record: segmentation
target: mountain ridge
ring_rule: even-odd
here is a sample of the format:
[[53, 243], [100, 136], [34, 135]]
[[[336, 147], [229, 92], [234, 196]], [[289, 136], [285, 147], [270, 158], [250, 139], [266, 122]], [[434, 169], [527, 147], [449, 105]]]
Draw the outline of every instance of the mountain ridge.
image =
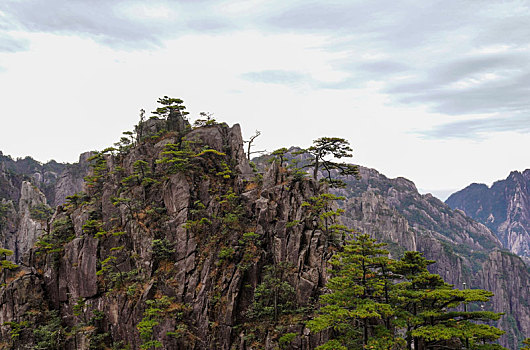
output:
[[453, 194], [445, 202], [453, 208], [462, 210], [469, 216], [489, 227], [499, 238], [505, 248], [522, 257], [528, 262], [530, 261], [530, 168], [523, 171], [513, 171], [503, 180], [498, 180], [490, 186], [483, 184], [472, 184]]
[[[184, 122], [169, 128], [165, 134], [158, 134], [168, 126], [157, 120], [150, 122], [144, 143], [92, 154], [94, 166], [84, 187], [86, 194], [75, 195], [73, 183], [83, 175], [81, 171], [65, 175], [63, 185], [58, 185], [66, 171], [59, 176], [56, 185], [69, 200], [58, 207], [40, 243], [24, 256], [24, 275], [8, 275], [8, 284], [0, 293], [0, 331], [4, 340], [10, 337], [6, 322], [27, 322], [38, 329], [54, 322], [53, 310], [57, 310], [64, 319], [63, 327], [81, 330], [63, 341], [66, 349], [104, 342], [140, 344], [137, 327], [144, 319], [150, 302], [169, 294], [182, 318], [163, 322], [153, 331], [156, 339], [175, 348], [250, 348], [253, 336], [271, 349], [278, 345], [280, 334], [273, 329], [261, 328], [249, 321], [245, 312], [252, 300], [252, 292], [264, 277], [265, 267], [274, 262], [287, 262], [294, 267], [287, 277], [301, 306], [311, 308], [326, 282], [328, 263], [327, 240], [304, 212], [301, 203], [318, 193], [318, 184], [312, 180], [292, 181], [280, 165], [257, 161], [264, 171], [252, 172], [244, 153], [240, 127], [214, 124], [192, 130]], [[521, 337], [528, 332], [528, 270], [519, 259], [500, 250], [500, 243], [488, 228], [451, 209], [433, 196], [419, 194], [413, 182], [404, 178], [389, 179], [375, 170], [361, 167], [361, 180], [344, 179], [349, 186], [335, 192], [347, 198], [340, 205], [346, 210], [343, 222], [388, 243], [394, 256], [407, 249], [423, 251], [427, 257], [437, 260], [433, 270], [458, 288], [465, 282], [474, 287], [486, 285], [497, 294], [491, 308], [508, 313], [497, 325], [508, 331], [500, 343], [515, 350]], [[298, 335], [292, 344], [294, 348], [311, 349], [323, 340], [309, 334], [299, 325], [283, 328]], [[26, 181], [26, 198], [42, 198], [39, 189]], [[180, 162], [182, 154], [202, 154], [189, 162]], [[178, 330], [184, 331], [182, 339], [174, 339], [164, 334]], [[24, 339], [39, 341], [30, 329], [24, 329]], [[189, 172], [164, 173], [173, 167], [184, 167]], [[498, 276], [517, 275], [508, 282]], [[75, 328], [90, 321], [91, 328]], [[235, 224], [234, 216], [245, 224]], [[28, 220], [45, 223], [30, 216]], [[53, 200], [60, 198], [55, 190]], [[197, 337], [189, 337], [188, 329]]]

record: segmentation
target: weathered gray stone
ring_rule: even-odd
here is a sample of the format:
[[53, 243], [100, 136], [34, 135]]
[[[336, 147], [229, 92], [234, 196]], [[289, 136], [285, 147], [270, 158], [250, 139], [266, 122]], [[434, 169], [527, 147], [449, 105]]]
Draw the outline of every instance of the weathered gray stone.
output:
[[69, 292], [74, 299], [79, 297], [86, 298], [93, 297], [98, 292], [96, 270], [98, 240], [91, 237], [76, 238], [65, 246], [64, 260], [64, 274], [59, 277], [65, 280]]

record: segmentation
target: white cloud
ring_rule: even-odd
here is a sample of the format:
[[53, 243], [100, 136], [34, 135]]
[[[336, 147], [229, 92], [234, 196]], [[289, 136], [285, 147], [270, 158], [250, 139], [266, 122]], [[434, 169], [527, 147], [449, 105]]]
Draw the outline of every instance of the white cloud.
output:
[[[508, 3], [493, 12], [475, 4], [449, 1], [440, 6], [424, 3], [296, 1], [289, 2], [247, 1], [200, 2], [178, 1], [91, 3], [90, 11], [84, 12], [89, 3], [82, 1], [59, 8], [58, 2], [48, 4], [40, 12], [31, 6], [9, 1], [0, 6], [3, 16], [18, 23], [17, 30], [10, 24], [0, 36], [0, 47], [17, 48], [0, 51], [0, 87], [1, 105], [0, 151], [17, 156], [31, 155], [39, 159], [75, 160], [81, 151], [103, 148], [118, 140], [121, 132], [130, 129], [137, 122], [139, 109], [154, 110], [157, 97], [168, 95], [183, 98], [193, 117], [201, 111], [213, 111], [218, 119], [232, 123], [240, 122], [247, 138], [257, 129], [263, 132], [257, 140], [257, 148], [270, 150], [289, 145], [309, 146], [313, 139], [323, 136], [338, 136], [350, 139], [355, 155], [352, 161], [376, 168], [389, 176], [404, 176], [416, 182], [418, 187], [438, 191], [466, 186], [470, 182], [487, 182], [506, 177], [510, 170], [529, 167], [514, 149], [529, 148], [528, 111], [529, 39], [512, 33], [507, 17], [515, 16]], [[502, 38], [499, 28], [509, 37], [505, 43]]]

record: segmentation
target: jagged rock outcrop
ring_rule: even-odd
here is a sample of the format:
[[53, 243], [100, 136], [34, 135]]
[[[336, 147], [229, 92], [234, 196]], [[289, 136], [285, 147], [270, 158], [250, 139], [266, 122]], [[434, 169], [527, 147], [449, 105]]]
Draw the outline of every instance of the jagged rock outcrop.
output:
[[85, 185], [84, 177], [89, 173], [89, 164], [88, 159], [94, 152], [86, 152], [80, 155], [78, 163], [68, 165], [58, 178], [54, 188], [53, 205], [54, 207], [66, 203], [66, 197], [85, 191], [84, 183]]
[[[292, 322], [293, 313], [277, 316], [290, 319], [285, 329], [263, 327], [263, 321], [249, 316], [255, 288], [262, 282], [268, 265], [282, 266], [276, 271], [293, 289], [292, 302], [299, 307], [310, 307], [325, 284], [328, 258], [327, 237], [316, 227], [303, 202], [319, 192], [318, 184], [308, 179], [291, 180], [275, 165], [262, 178], [252, 171], [245, 156], [239, 126], [212, 125], [192, 130], [188, 125], [181, 123], [161, 136], [146, 133], [149, 138], [114, 155], [107, 153], [96, 154], [94, 170], [88, 179], [86, 197], [77, 197], [58, 209], [50, 225], [50, 232], [41, 238], [42, 242], [27, 257], [27, 266], [18, 271], [18, 276], [2, 291], [43, 296], [38, 308], [40, 319], [13, 310], [26, 310], [30, 301], [14, 298], [11, 305], [0, 304], [0, 317], [9, 322], [24, 322], [25, 337], [14, 348], [43, 341], [26, 328], [40, 329], [53, 323], [53, 310], [57, 310], [63, 322], [61, 326], [69, 329], [72, 335], [61, 339], [61, 347], [68, 349], [83, 349], [96, 346], [129, 346], [134, 350], [147, 341], [156, 341], [171, 349], [251, 349], [253, 341], [260, 341], [268, 349], [277, 348], [280, 334], [291, 331], [299, 335], [291, 342], [297, 349], [312, 349], [321, 341], [304, 331], [304, 313], [298, 315], [299, 322]], [[0, 329], [2, 339], [8, 339], [11, 328], [6, 323]], [[159, 319], [149, 311], [154, 304], [159, 311]], [[150, 121], [153, 132], [159, 130]], [[33, 283], [18, 283], [28, 279]]]
[[55, 185], [58, 179], [68, 166], [67, 164], [59, 163], [52, 160], [47, 163], [43, 164], [29, 157], [19, 158], [15, 160], [8, 156], [3, 155], [0, 151], [0, 198], [5, 198], [18, 202], [20, 194], [21, 181], [30, 181], [44, 193], [49, 203], [54, 203], [54, 199]]
[[12, 200], [2, 199], [0, 205], [0, 237], [2, 247], [10, 250], [14, 253], [10, 258], [17, 262], [32, 248], [37, 240], [43, 233], [46, 227], [46, 220], [37, 215], [39, 214], [44, 215], [43, 211], [47, 211], [51, 212], [51, 208], [47, 207], [45, 195], [36, 187], [27, 181], [23, 181], [20, 188], [18, 206]]
[[446, 203], [453, 208], [462, 210], [468, 216], [489, 227], [499, 238], [505, 248], [522, 257], [528, 262], [530, 261], [530, 168], [522, 172], [514, 171], [504, 180], [497, 181], [490, 187], [483, 184], [473, 184], [453, 194], [447, 199]]
[[88, 174], [89, 167], [87, 159], [91, 153], [82, 154], [78, 164], [63, 164], [51, 161], [43, 165], [29, 157], [15, 160], [0, 153], [0, 246], [15, 252], [10, 258], [19, 263], [22, 258], [33, 246], [37, 240], [43, 233], [47, 226], [47, 221], [50, 217], [56, 205], [63, 204], [67, 197], [84, 190], [84, 176]]
[[46, 198], [43, 193], [29, 182], [23, 181], [21, 189], [21, 194], [18, 209], [19, 207], [18, 214], [19, 219], [17, 232], [11, 236], [7, 238], [7, 248], [14, 251], [15, 261], [20, 261], [23, 255], [27, 253], [33, 247], [37, 240], [43, 233], [46, 223], [40, 220], [34, 218], [33, 212], [36, 208], [47, 207]]
[[398, 211], [387, 204], [384, 197], [371, 191], [366, 191], [359, 197], [350, 197], [342, 204], [346, 212], [342, 221], [348, 226], [363, 232], [369, 233], [374, 237], [383, 242], [388, 243], [393, 254], [397, 259], [404, 250], [417, 250], [417, 237], [414, 231], [409, 226], [408, 222]]
[[[328, 278], [328, 260], [334, 249], [305, 202], [320, 193], [320, 185], [311, 179], [286, 176], [286, 169], [274, 163], [267, 167], [258, 163], [259, 172], [252, 170], [245, 156], [239, 125], [213, 124], [194, 129], [183, 119], [173, 114], [167, 120], [151, 119], [138, 126], [136, 143], [92, 153], [92, 169], [85, 184], [80, 180], [86, 175], [88, 154], [82, 155], [78, 168], [68, 167], [59, 172], [50, 198], [59, 206], [39, 244], [25, 255], [24, 264], [18, 271], [3, 271], [7, 286], [0, 290], [0, 338], [9, 340], [18, 326], [21, 337], [5, 345], [19, 350], [33, 346], [71, 349], [139, 347], [149, 342], [170, 349], [253, 349], [258, 344], [266, 349], [278, 349], [281, 334], [296, 334], [289, 345], [294, 349], [313, 349], [324, 340], [327, 334], [310, 335], [304, 324], [308, 314]], [[389, 179], [372, 169], [361, 168], [361, 180], [344, 179], [348, 186], [335, 192], [347, 198], [339, 205], [345, 210], [344, 223], [388, 243], [392, 255], [398, 257], [405, 250], [418, 250], [437, 262], [431, 269], [450, 283], [493, 290], [496, 295], [490, 308], [507, 313], [497, 324], [509, 332], [500, 342], [513, 350], [522, 336], [528, 336], [528, 270], [520, 259], [500, 250], [501, 244], [487, 227], [454, 210], [430, 195], [420, 195], [411, 181], [401, 178]], [[0, 223], [1, 232], [18, 233], [17, 201], [24, 214], [30, 208], [44, 204], [45, 197], [33, 187], [43, 183], [33, 178], [34, 185], [7, 174], [3, 179], [11, 186], [3, 193], [10, 193], [11, 200], [2, 199], [4, 218]], [[276, 310], [274, 322], [254, 309], [257, 287], [264, 287], [271, 277], [287, 283], [291, 292], [278, 298], [287, 298], [290, 309], [284, 314]], [[58, 331], [56, 339], [46, 339], [43, 335], [52, 329]], [[26, 224], [28, 241], [39, 234], [30, 234], [32, 225]], [[81, 188], [87, 192], [66, 199]], [[505, 282], [498, 276], [518, 276]]]
[[19, 201], [22, 182], [26, 181], [30, 182], [40, 190], [46, 197], [47, 203], [53, 207], [64, 203], [67, 197], [83, 190], [84, 177], [88, 174], [89, 164], [87, 160], [93, 152], [87, 152], [80, 155], [78, 163], [71, 164], [59, 163], [52, 160], [47, 163], [43, 164], [29, 157], [16, 159], [6, 156], [0, 151], [0, 198], [17, 202]]

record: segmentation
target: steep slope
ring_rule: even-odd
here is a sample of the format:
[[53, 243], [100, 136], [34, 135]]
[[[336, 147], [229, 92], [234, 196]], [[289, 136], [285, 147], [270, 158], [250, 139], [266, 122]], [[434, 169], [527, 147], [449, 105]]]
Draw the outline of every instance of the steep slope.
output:
[[506, 179], [495, 182], [490, 188], [483, 184], [473, 184], [451, 195], [446, 201], [450, 207], [464, 211], [470, 217], [488, 226], [499, 238], [505, 248], [529, 261], [530, 261], [530, 168], [523, 172], [513, 171]]
[[[170, 349], [277, 349], [288, 334], [292, 349], [312, 349], [323, 340], [308, 334], [303, 325], [327, 279], [328, 260], [334, 248], [315, 222], [314, 215], [303, 203], [322, 189], [315, 181], [301, 176], [287, 177], [285, 168], [263, 162], [253, 172], [245, 158], [239, 125], [231, 127], [213, 122], [194, 129], [183, 119], [173, 114], [167, 120], [151, 119], [137, 127], [137, 139], [100, 152], [82, 156], [82, 164], [93, 163], [87, 184], [79, 180], [86, 167], [67, 168], [55, 178], [53, 201], [60, 203], [73, 190], [82, 186], [86, 189], [58, 207], [48, 226], [31, 216], [31, 208], [40, 207], [45, 198], [36, 186], [10, 173], [6, 175], [11, 185], [5, 191], [18, 201], [4, 200], [2, 225], [14, 238], [19, 236], [20, 218], [30, 211], [26, 243], [41, 235], [36, 247], [26, 254], [21, 269], [3, 272], [4, 287], [0, 291], [0, 347], [22, 349], [30, 347], [76, 349], [101, 348], [147, 348], [159, 345]], [[529, 271], [520, 258], [500, 250], [501, 244], [488, 228], [430, 196], [420, 196], [412, 182], [402, 178], [389, 179], [372, 169], [361, 168], [361, 180], [344, 179], [349, 186], [336, 192], [346, 197], [341, 205], [346, 210], [343, 222], [390, 244], [391, 253], [397, 257], [405, 250], [418, 250], [438, 262], [431, 267], [447, 281], [461, 287], [465, 283], [472, 288], [491, 289], [496, 295], [490, 308], [507, 313], [497, 325], [508, 331], [500, 343], [516, 350], [518, 341], [529, 334]], [[267, 299], [267, 290], [277, 291], [279, 282], [277, 297]]]
[[355, 181], [346, 178], [347, 188], [335, 191], [347, 198], [343, 204], [347, 224], [369, 234], [380, 240], [389, 243], [392, 254], [399, 255], [404, 249], [422, 251], [427, 258], [437, 261], [432, 267], [432, 272], [439, 274], [448, 282], [462, 289], [464, 281], [468, 287], [490, 290], [495, 293], [490, 306], [494, 311], [506, 313], [496, 325], [507, 332], [500, 340], [501, 345], [517, 350], [519, 342], [530, 334], [530, 306], [528, 302], [530, 295], [530, 272], [524, 262], [518, 257], [503, 250], [500, 241], [486, 226], [468, 217], [460, 210], [454, 210], [433, 196], [420, 194], [412, 182], [403, 178], [389, 179], [375, 170], [361, 167], [361, 181]]
[[54, 207], [65, 202], [67, 196], [73, 195], [83, 189], [83, 178], [88, 172], [87, 154], [81, 155], [79, 163], [71, 164], [63, 164], [51, 161], [43, 165], [29, 157], [15, 160], [8, 156], [4, 156], [0, 151], [0, 243], [1, 247], [11, 250], [15, 253], [11, 258], [18, 263], [23, 255], [32, 248], [37, 239], [46, 229], [47, 221], [51, 216]]
[[[501, 242], [489, 228], [467, 216], [461, 210], [454, 210], [430, 194], [421, 195], [412, 182], [404, 178], [390, 179], [373, 169], [360, 167], [361, 179], [341, 178], [346, 184], [345, 188], [332, 190], [335, 194], [344, 196], [345, 200], [340, 205], [345, 211], [342, 220], [345, 224], [388, 244], [388, 248], [394, 257], [399, 257], [406, 250], [422, 251], [427, 258], [437, 261], [430, 269], [458, 288], [468, 287], [492, 290], [496, 295], [488, 307], [498, 312], [507, 312], [495, 325], [508, 332], [499, 340], [502, 345], [511, 349], [518, 349], [521, 340], [530, 335], [530, 306], [527, 301], [530, 293], [530, 272], [522, 260], [503, 250]], [[307, 163], [307, 155], [299, 153], [300, 149], [293, 146], [284, 156], [293, 166], [300, 167]], [[258, 168], [264, 170], [271, 156], [264, 156], [253, 159]], [[518, 277], [506, 284], [503, 279], [514, 274]]]
[[[86, 193], [71, 197], [67, 204], [58, 208], [51, 222], [50, 232], [44, 235], [25, 259], [24, 267], [15, 272], [7, 272], [7, 286], [0, 290], [0, 331], [6, 347], [18, 349], [37, 344], [41, 347], [71, 349], [141, 347], [161, 346], [172, 349], [250, 349], [259, 344], [268, 349], [276, 348], [281, 335], [290, 331], [299, 335], [291, 342], [299, 349], [313, 349], [319, 340], [303, 334], [303, 320], [325, 282], [329, 252], [325, 249], [328, 239], [316, 227], [308, 210], [301, 203], [318, 193], [318, 184], [308, 179], [287, 180], [279, 167], [273, 166], [262, 177], [251, 170], [244, 154], [239, 125], [230, 128], [224, 124], [214, 124], [192, 130], [188, 124], [177, 118], [149, 122], [154, 129], [167, 130], [163, 133], [143, 131], [143, 140], [135, 144], [95, 154], [92, 159], [93, 170], [86, 187]], [[271, 275], [289, 285], [274, 307], [290, 311], [274, 313], [276, 322], [268, 322], [268, 316], [253, 317], [249, 312], [255, 289]], [[52, 332], [57, 335], [53, 339], [46, 336]]]

